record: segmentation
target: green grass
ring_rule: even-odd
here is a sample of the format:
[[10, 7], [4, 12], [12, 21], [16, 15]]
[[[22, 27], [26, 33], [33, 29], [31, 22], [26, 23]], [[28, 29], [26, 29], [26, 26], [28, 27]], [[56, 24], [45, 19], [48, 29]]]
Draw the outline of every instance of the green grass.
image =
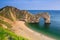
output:
[[9, 30], [8, 29], [4, 29], [4, 28], [0, 26], [0, 40], [28, 40], [28, 39], [21, 36], [18, 36]]
[[[11, 26], [12, 27], [9, 23], [2, 20], [0, 20], [0, 40], [28, 40], [28, 39], [21, 36], [17, 36], [16, 34], [11, 31], [10, 30]], [[3, 28], [1, 24], [3, 24], [7, 26], [8, 28], [7, 29]]]

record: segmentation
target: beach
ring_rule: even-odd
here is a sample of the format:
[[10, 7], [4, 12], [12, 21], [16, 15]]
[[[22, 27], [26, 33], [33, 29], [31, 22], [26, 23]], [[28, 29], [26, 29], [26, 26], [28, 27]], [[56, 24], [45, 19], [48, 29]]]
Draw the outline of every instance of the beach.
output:
[[51, 38], [40, 33], [34, 31], [30, 29], [26, 26], [24, 21], [17, 21], [13, 23], [13, 27], [11, 29], [13, 32], [19, 36], [22, 36], [29, 39], [30, 40], [56, 40], [52, 38]]

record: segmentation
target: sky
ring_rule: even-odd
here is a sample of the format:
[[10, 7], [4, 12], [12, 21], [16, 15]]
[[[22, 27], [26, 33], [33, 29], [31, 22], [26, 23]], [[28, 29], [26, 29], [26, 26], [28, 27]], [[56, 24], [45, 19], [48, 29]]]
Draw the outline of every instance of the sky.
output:
[[0, 8], [4, 7], [5, 6], [12, 6], [22, 10], [60, 10], [60, 0], [0, 0]]

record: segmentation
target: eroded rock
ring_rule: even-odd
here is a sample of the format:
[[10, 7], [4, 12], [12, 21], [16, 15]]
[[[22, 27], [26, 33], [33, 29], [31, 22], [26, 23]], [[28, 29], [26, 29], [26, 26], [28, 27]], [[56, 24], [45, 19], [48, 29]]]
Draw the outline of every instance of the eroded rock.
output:
[[20, 10], [14, 7], [8, 6], [5, 7], [1, 9], [0, 10], [0, 16], [2, 16], [11, 20], [16, 21], [16, 20], [19, 21], [24, 21], [30, 23], [38, 23], [41, 17], [42, 18], [45, 20], [45, 23], [50, 23], [50, 15], [47, 13], [39, 13], [34, 15], [30, 13], [26, 10]]

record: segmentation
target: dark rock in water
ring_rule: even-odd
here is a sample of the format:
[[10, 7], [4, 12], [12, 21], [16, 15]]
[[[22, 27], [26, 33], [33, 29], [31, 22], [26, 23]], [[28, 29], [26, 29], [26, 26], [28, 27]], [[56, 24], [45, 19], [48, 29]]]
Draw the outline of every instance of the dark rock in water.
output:
[[40, 18], [42, 17], [45, 21], [45, 23], [50, 23], [50, 15], [47, 13], [42, 13], [36, 14], [34, 15], [25, 10], [20, 10], [14, 7], [8, 6], [5, 7], [1, 9], [0, 10], [0, 16], [2, 16], [9, 19], [14, 21], [19, 20], [24, 21], [30, 23], [39, 23]]

